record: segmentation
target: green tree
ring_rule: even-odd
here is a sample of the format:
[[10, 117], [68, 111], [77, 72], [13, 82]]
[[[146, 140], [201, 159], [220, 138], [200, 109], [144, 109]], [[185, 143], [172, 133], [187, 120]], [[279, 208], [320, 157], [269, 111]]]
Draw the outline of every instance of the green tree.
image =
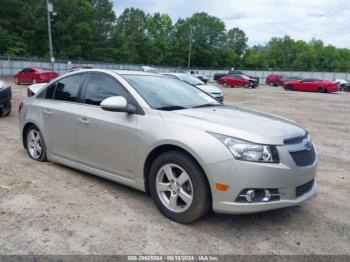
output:
[[247, 41], [248, 43], [248, 38], [245, 33], [245, 32], [240, 29], [236, 27], [231, 29], [227, 32], [227, 35], [228, 47], [232, 49], [235, 53], [237, 55], [240, 57], [244, 54], [248, 46]]

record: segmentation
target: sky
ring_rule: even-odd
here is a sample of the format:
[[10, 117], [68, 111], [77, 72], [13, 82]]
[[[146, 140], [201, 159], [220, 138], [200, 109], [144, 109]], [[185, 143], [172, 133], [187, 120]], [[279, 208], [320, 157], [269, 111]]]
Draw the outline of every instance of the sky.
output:
[[294, 39], [309, 41], [313, 38], [320, 39], [325, 43], [344, 48], [350, 48], [350, 0], [113, 0], [115, 12], [120, 15], [125, 8], [130, 7], [139, 8], [148, 13], [153, 13], [158, 12], [170, 15], [174, 23], [179, 18], [186, 18], [197, 12], [204, 12], [217, 17], [224, 21], [227, 30], [237, 26], [245, 31], [249, 39], [248, 41], [249, 45], [261, 44], [265, 44], [273, 37], [281, 37], [285, 35], [289, 35]]

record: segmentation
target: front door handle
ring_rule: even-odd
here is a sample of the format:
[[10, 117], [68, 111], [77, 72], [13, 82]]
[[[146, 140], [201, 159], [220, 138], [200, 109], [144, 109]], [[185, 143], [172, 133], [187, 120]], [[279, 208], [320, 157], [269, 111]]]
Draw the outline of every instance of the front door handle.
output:
[[51, 111], [47, 110], [44, 110], [44, 114], [47, 115], [51, 115], [52, 114]]
[[90, 123], [88, 119], [86, 118], [81, 118], [80, 117], [79, 122], [85, 125], [89, 125]]

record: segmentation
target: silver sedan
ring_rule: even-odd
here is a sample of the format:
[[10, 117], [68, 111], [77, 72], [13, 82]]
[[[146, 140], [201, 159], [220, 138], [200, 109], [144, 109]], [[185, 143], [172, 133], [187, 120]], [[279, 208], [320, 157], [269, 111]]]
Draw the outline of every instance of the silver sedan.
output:
[[128, 71], [114, 71], [91, 69], [69, 73], [40, 88], [34, 96], [26, 98], [20, 106], [20, 129], [24, 146], [32, 159], [39, 161], [52, 161], [121, 183], [143, 191], [149, 191], [156, 205], [165, 216], [180, 223], [189, 223], [198, 219], [210, 210], [222, 213], [251, 213], [296, 205], [313, 196], [318, 190], [315, 180], [317, 161], [316, 152], [307, 131], [292, 121], [273, 115], [224, 105], [200, 89], [179, 80], [151, 73]]

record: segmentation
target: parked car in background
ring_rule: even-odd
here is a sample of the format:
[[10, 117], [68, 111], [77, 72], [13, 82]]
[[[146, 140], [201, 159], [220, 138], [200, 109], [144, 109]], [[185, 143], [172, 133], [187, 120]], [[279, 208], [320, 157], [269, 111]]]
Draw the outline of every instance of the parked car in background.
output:
[[286, 82], [297, 81], [302, 80], [302, 78], [298, 76], [282, 76], [280, 79], [280, 83], [282, 87], [285, 83]]
[[10, 115], [12, 108], [11, 100], [12, 98], [12, 93], [11, 86], [5, 82], [1, 80], [0, 81], [0, 117], [4, 117]]
[[203, 91], [209, 94], [221, 102], [223, 102], [224, 98], [223, 92], [217, 87], [213, 85], [207, 84], [202, 81], [196, 77], [193, 76], [188, 74], [180, 73], [162, 73], [162, 75], [164, 75], [174, 77], [185, 82], [189, 84], [197, 87]]
[[147, 66], [142, 66], [142, 70], [145, 72], [153, 73], [157, 74], [159, 73], [159, 69], [153, 67]]
[[91, 65], [76, 65], [74, 66], [68, 71], [71, 72], [84, 69], [93, 69], [93, 66]]
[[228, 75], [243, 75], [251, 79], [255, 79], [256, 80], [255, 82], [257, 87], [259, 84], [259, 77], [250, 76], [246, 74], [242, 71], [238, 70], [231, 70], [226, 74], [222, 73], [218, 73], [214, 74], [214, 80], [217, 81], [221, 78]]
[[339, 90], [343, 91], [350, 92], [350, 82], [346, 80], [340, 79], [335, 79], [334, 82], [336, 83], [339, 88]]
[[292, 81], [286, 82], [283, 87], [287, 90], [294, 91], [304, 91], [311, 92], [330, 93], [335, 92], [339, 90], [338, 86], [333, 82], [316, 78], [305, 78], [305, 79], [297, 81]]
[[14, 76], [14, 82], [17, 84], [32, 84], [49, 82], [53, 79], [55, 79], [59, 75], [56, 71], [49, 69], [41, 67], [28, 67], [30, 68], [25, 68], [19, 72]]
[[149, 191], [157, 207], [168, 218], [181, 223], [192, 223], [212, 210], [222, 213], [236, 214], [258, 212], [298, 205], [317, 193], [316, 173], [317, 165], [317, 155], [308, 132], [294, 122], [278, 116], [236, 107], [224, 105], [198, 88], [174, 78], [139, 71], [82, 70], [64, 75], [46, 86], [34, 96], [25, 99], [20, 106], [19, 118], [21, 139], [30, 158], [37, 161], [52, 161], [121, 183], [140, 190]]
[[268, 85], [274, 86], [278, 86], [282, 84], [281, 83], [282, 78], [286, 77], [286, 76], [279, 74], [269, 74], [271, 75], [267, 76], [265, 83]]
[[209, 78], [208, 78], [202, 74], [201, 75], [199, 71], [195, 71], [191, 70], [189, 73], [194, 76], [201, 80], [202, 82], [207, 83], [209, 80]]
[[256, 79], [252, 79], [248, 77], [245, 75], [227, 75], [223, 77], [221, 77], [218, 81], [218, 83], [225, 86], [226, 87], [233, 87], [256, 88], [258, 84], [257, 85]]

